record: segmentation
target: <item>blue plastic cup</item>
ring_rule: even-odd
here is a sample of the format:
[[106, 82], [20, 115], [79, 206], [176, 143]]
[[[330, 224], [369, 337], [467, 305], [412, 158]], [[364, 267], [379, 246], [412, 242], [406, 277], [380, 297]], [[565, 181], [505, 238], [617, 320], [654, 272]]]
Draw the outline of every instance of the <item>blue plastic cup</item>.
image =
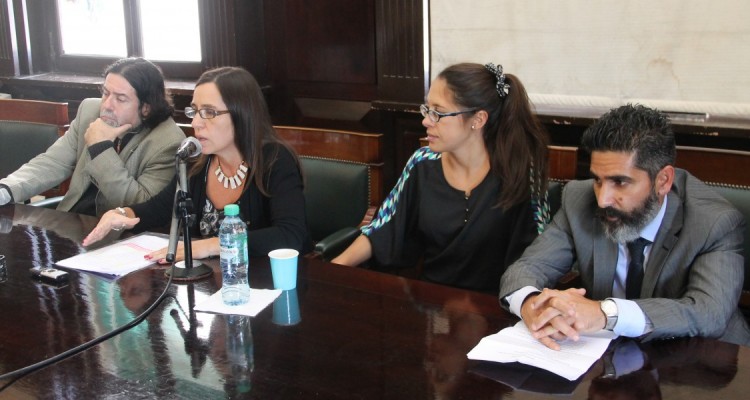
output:
[[274, 286], [275, 289], [287, 290], [296, 289], [297, 273], [298, 250], [290, 249], [278, 249], [269, 252], [270, 261]]
[[295, 325], [301, 321], [298, 298], [296, 289], [284, 291], [274, 300], [272, 322], [275, 324], [285, 326]]

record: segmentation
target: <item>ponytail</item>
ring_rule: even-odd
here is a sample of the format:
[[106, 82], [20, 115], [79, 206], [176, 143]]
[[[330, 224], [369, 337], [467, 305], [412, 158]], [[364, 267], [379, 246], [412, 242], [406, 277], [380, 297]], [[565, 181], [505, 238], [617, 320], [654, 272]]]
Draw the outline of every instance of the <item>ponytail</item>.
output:
[[502, 186], [496, 205], [505, 210], [526, 200], [531, 196], [545, 193], [547, 184], [547, 152], [548, 138], [545, 130], [531, 110], [531, 106], [525, 89], [520, 80], [512, 74], [504, 74], [501, 66], [464, 63], [451, 66], [442, 71], [437, 77], [444, 79], [454, 98], [456, 104], [468, 108], [485, 110], [489, 116], [484, 127], [484, 142], [490, 158], [491, 172], [500, 179]]

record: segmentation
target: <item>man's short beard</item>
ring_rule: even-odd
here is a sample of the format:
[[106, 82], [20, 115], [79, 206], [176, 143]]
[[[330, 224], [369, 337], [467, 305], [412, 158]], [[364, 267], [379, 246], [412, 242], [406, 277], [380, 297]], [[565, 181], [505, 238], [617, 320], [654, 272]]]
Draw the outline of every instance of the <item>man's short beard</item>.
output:
[[[105, 117], [109, 117], [106, 119], [102, 119], [106, 124], [115, 128], [120, 126], [120, 123], [118, 122], [114, 113], [106, 111], [100, 111], [100, 118]], [[138, 124], [131, 127], [130, 132], [134, 131], [139, 130], [142, 124], [142, 117]]]
[[[600, 220], [607, 238], [616, 243], [625, 243], [630, 242], [640, 237], [640, 231], [659, 213], [660, 206], [656, 192], [654, 189], [639, 207], [628, 213], [617, 210], [612, 207], [599, 208], [595, 211]], [[618, 221], [608, 221], [607, 216], [614, 216], [618, 217]]]

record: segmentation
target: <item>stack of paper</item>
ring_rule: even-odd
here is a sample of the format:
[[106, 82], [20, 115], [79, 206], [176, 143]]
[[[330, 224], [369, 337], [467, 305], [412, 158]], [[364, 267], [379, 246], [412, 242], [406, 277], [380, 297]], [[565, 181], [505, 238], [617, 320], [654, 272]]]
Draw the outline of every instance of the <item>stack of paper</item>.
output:
[[80, 254], [57, 262], [57, 265], [68, 268], [92, 272], [115, 278], [125, 275], [154, 263], [154, 261], [144, 259], [145, 255], [168, 246], [169, 240], [163, 237], [150, 234], [142, 234], [93, 251]]
[[577, 379], [590, 368], [592, 364], [600, 358], [615, 335], [611, 332], [607, 331], [587, 336], [581, 335], [578, 341], [567, 340], [559, 342], [561, 350], [557, 351], [548, 348], [533, 337], [526, 327], [523, 321], [519, 321], [515, 326], [503, 329], [498, 333], [483, 338], [467, 355], [469, 359], [500, 362], [518, 362], [547, 370], [572, 381]]

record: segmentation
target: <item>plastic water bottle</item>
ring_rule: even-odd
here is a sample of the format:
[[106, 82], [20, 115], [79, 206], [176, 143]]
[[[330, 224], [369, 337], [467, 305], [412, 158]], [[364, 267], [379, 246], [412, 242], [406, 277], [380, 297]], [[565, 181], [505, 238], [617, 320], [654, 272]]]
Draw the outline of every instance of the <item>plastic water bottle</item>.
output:
[[250, 290], [248, 279], [248, 257], [246, 224], [239, 217], [239, 207], [235, 204], [229, 204], [224, 209], [225, 217], [220, 226], [219, 230], [220, 252], [220, 262], [222, 270], [222, 286], [221, 290], [223, 302], [228, 305], [240, 305], [249, 302]]

